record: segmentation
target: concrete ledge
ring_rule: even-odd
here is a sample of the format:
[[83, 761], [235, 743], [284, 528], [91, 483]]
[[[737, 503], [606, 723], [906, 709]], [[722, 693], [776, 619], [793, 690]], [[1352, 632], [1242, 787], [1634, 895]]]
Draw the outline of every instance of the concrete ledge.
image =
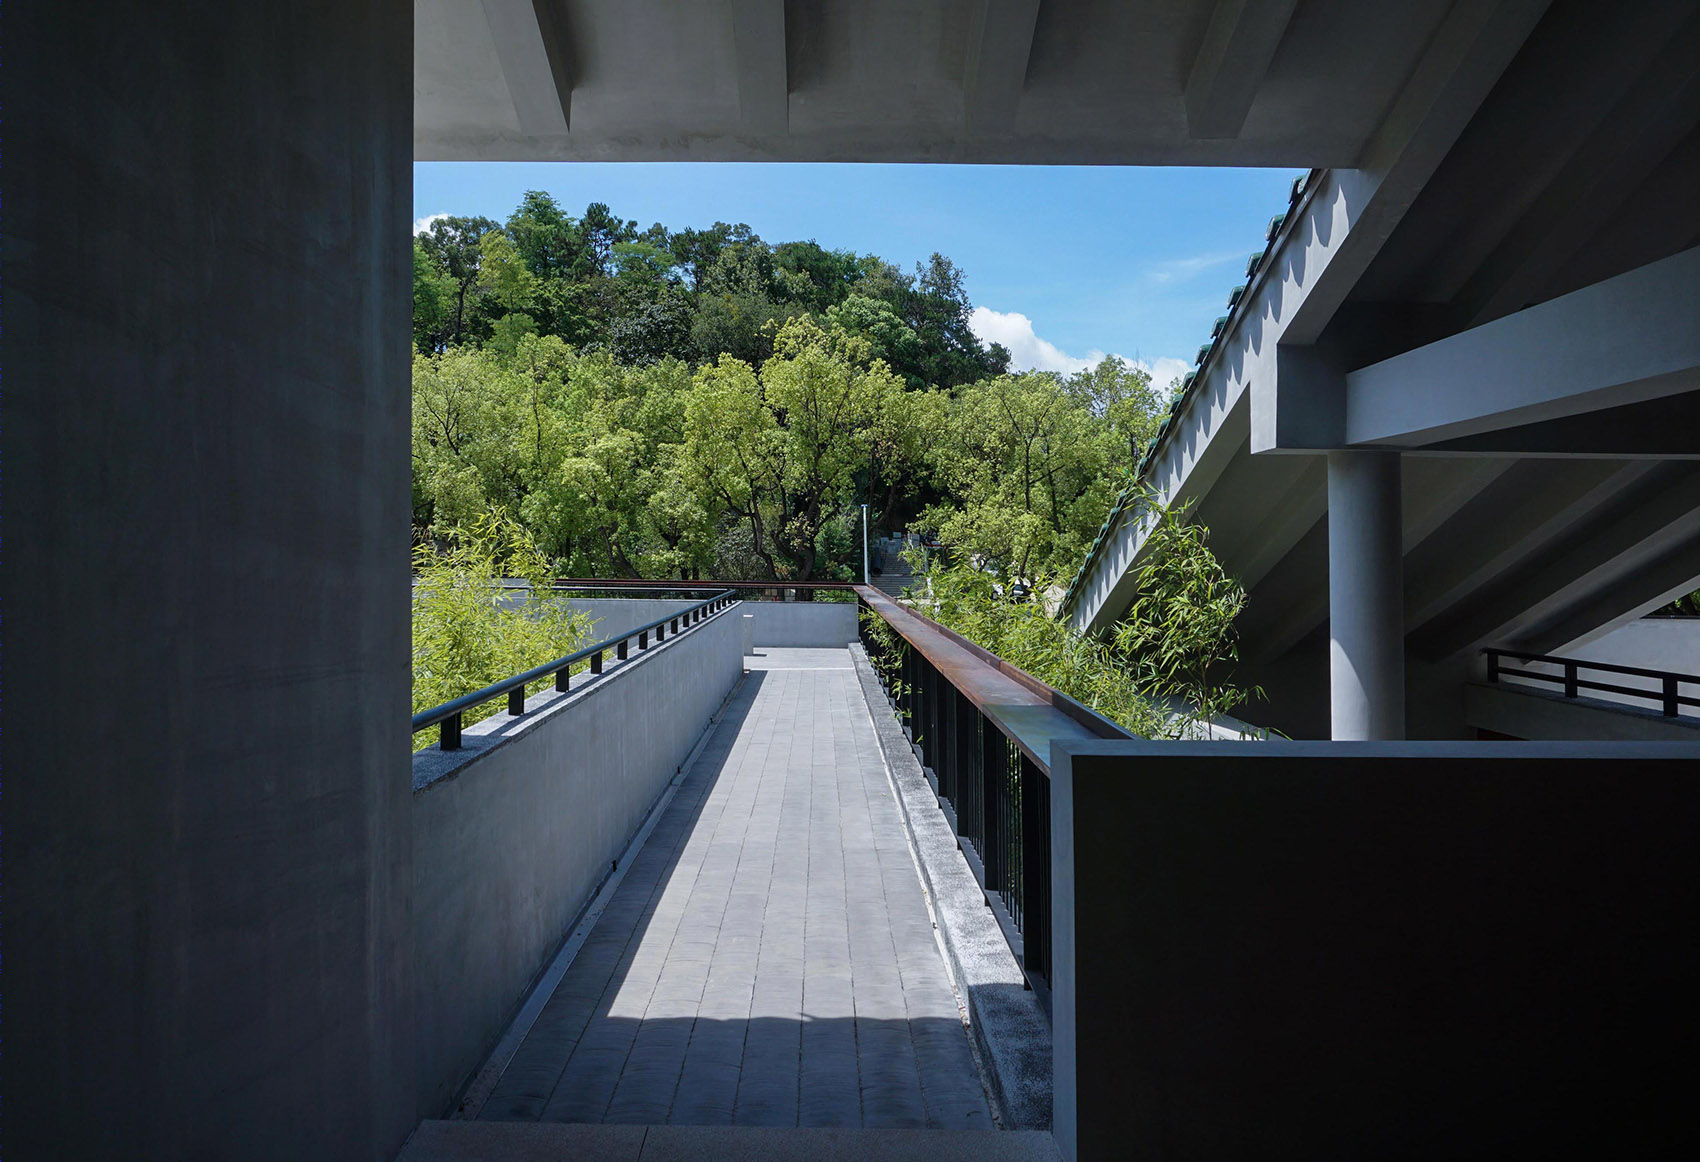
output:
[[842, 647], [858, 640], [858, 605], [854, 602], [798, 602], [746, 601], [741, 604], [740, 613], [753, 616], [753, 644], [757, 646], [790, 647]]
[[1498, 683], [1468, 682], [1464, 690], [1464, 720], [1467, 726], [1527, 740], [1688, 741], [1700, 744], [1700, 718], [1685, 716], [1672, 718], [1650, 708], [1592, 698], [1567, 699], [1559, 692], [1545, 690], [1510, 679]]
[[1050, 1025], [1035, 994], [1027, 988], [1024, 975], [945, 814], [860, 643], [850, 647], [884, 757], [898, 793], [897, 800], [914, 844], [923, 880], [932, 898], [953, 981], [968, 1010], [970, 1027], [1006, 1130], [1050, 1130], [1052, 1121], [1052, 1039]]
[[1051, 1162], [1059, 1157], [1049, 1135], [1041, 1132], [958, 1131], [896, 1129], [713, 1127], [426, 1121], [420, 1124], [395, 1162], [680, 1162], [713, 1159], [728, 1162]]

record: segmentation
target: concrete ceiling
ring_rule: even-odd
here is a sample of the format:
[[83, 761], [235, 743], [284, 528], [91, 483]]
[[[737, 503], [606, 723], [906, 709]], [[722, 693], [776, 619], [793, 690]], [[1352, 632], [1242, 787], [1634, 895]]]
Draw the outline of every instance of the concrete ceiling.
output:
[[415, 0], [415, 157], [420, 160], [732, 160], [1240, 165], [1338, 168], [1355, 165], [1452, 6], [1445, 0], [1366, 4], [1343, 0], [670, 0]]

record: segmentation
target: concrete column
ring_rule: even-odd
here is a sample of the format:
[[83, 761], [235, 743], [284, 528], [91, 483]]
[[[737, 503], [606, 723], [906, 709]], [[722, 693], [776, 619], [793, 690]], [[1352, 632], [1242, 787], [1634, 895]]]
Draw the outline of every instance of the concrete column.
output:
[[392, 1158], [420, 1116], [413, 1053], [408, 583], [412, 3], [390, 0], [278, 5], [189, 0], [151, 6], [60, 0], [9, 10], [7, 134], [5, 484], [5, 695], [7, 1155], [22, 1158]]
[[1400, 454], [1396, 451], [1329, 451], [1327, 465], [1329, 550], [1331, 737], [1336, 740], [1403, 739], [1404, 731], [1403, 577]]

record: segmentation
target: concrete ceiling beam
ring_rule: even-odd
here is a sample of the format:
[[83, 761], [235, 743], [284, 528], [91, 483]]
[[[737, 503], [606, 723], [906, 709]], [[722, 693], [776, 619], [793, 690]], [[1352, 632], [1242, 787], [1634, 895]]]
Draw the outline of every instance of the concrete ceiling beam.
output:
[[1407, 636], [1411, 654], [1431, 662], [1469, 654], [1485, 647], [1548, 640], [1555, 632], [1570, 640], [1594, 628], [1573, 615], [1579, 610], [1592, 607], [1609, 621], [1613, 589], [1623, 592], [1625, 609], [1641, 601], [1635, 578], [1674, 549], [1700, 536], [1700, 465], [1679, 461], [1647, 466], [1647, 472], [1632, 486], [1537, 551], [1507, 569], [1457, 607]]
[[1536, 653], [1551, 653], [1584, 639], [1624, 625], [1700, 587], [1700, 529], [1690, 529], [1688, 538], [1640, 563], [1617, 583], [1597, 590], [1579, 603], [1545, 619], [1538, 627], [1528, 630], [1512, 642], [1513, 648]]
[[483, 8], [520, 129], [528, 135], [545, 137], [562, 136], [569, 132], [572, 84], [570, 57], [552, 0], [483, 0]]
[[1562, 537], [1566, 529], [1599, 510], [1646, 477], [1652, 466], [1598, 461], [1574, 462], [1534, 460], [1521, 462], [1487, 461], [1503, 466], [1503, 472], [1460, 505], [1449, 519], [1422, 537], [1407, 551], [1405, 581], [1406, 628], [1410, 633], [1467, 605], [1478, 591]]
[[1631, 196], [1700, 121], [1700, 72], [1694, 68], [1693, 45], [1700, 36], [1700, 15], [1675, 31], [1662, 54], [1643, 64], [1633, 87], [1603, 115], [1590, 133], [1580, 135], [1566, 163], [1460, 289], [1457, 297], [1471, 326], [1504, 316], [1549, 295], [1569, 262], [1596, 233], [1611, 223]]
[[976, 135], [1005, 135], [1013, 133], [1024, 87], [1039, 9], [1039, 0], [974, 0], [970, 7], [969, 30], [963, 77], [964, 117], [967, 132]]
[[1411, 447], [1676, 395], [1700, 388], [1700, 276], [1700, 247], [1695, 248], [1345, 375], [1345, 444]]
[[1196, 139], [1229, 139], [1238, 137], [1257, 93], [1279, 47], [1297, 0], [1218, 0], [1186, 81], [1185, 100], [1189, 135]]
[[789, 131], [789, 79], [784, 0], [732, 0], [732, 10], [740, 117], [745, 130], [757, 136], [785, 136]]
[[1504, 0], [1498, 3], [1457, 4], [1449, 11], [1376, 133], [1367, 144], [1355, 169], [1335, 171], [1320, 212], [1331, 218], [1320, 234], [1322, 262], [1281, 340], [1294, 345], [1314, 343], [1392, 234], [1547, 9], [1549, 0]]

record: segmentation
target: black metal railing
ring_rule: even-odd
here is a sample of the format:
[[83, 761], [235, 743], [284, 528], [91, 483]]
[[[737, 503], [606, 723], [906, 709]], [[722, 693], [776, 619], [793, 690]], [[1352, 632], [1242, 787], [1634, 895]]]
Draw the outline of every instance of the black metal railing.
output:
[[856, 600], [854, 584], [846, 582], [815, 582], [695, 580], [608, 578], [561, 578], [553, 581], [552, 590], [584, 597], [618, 597], [655, 594], [686, 595], [704, 592], [732, 590], [742, 599], [765, 601], [803, 600], [852, 602]]
[[648, 649], [652, 632], [658, 645], [669, 635], [684, 632], [738, 601], [737, 592], [728, 588], [698, 603], [635, 628], [615, 638], [607, 639], [411, 716], [413, 734], [440, 724], [440, 747], [446, 751], [460, 748], [463, 719], [468, 711], [505, 695], [508, 699], [508, 713], [514, 717], [526, 713], [526, 688], [530, 683], [554, 677], [556, 691], [568, 691], [572, 666], [588, 660], [590, 673], [601, 674], [605, 654], [612, 650], [617, 659], [627, 659], [629, 642], [636, 640], [640, 651]]
[[[1583, 691], [1601, 691], [1644, 701], [1657, 706], [1665, 717], [1678, 717], [1684, 707], [1700, 708], [1700, 697], [1683, 693], [1682, 686], [1693, 686], [1700, 692], [1700, 676], [1668, 671], [1499, 649], [1486, 649], [1488, 682], [1499, 683], [1503, 677], [1562, 686], [1564, 698], [1579, 698]], [[1657, 689], [1602, 681], [1585, 676], [1586, 672], [1646, 678], [1658, 682]], [[1558, 667], [1557, 673], [1504, 664], [1505, 659]]]
[[[974, 699], [988, 690], [986, 669], [1022, 688], [1037, 701], [1092, 736], [1111, 738], [1132, 737], [1118, 726], [912, 610], [889, 616], [864, 593], [861, 605], [882, 618], [893, 634], [873, 634], [864, 620], [861, 637], [934, 781], [938, 796], [961, 841], [961, 846], [1030, 982], [1048, 1002], [1052, 947], [1050, 770], [1045, 756], [1032, 753], [1032, 737], [1020, 741], [989, 709]], [[954, 655], [964, 659], [960, 669], [939, 668], [910, 634], [961, 647]], [[907, 628], [894, 624], [893, 615], [914, 623]]]

